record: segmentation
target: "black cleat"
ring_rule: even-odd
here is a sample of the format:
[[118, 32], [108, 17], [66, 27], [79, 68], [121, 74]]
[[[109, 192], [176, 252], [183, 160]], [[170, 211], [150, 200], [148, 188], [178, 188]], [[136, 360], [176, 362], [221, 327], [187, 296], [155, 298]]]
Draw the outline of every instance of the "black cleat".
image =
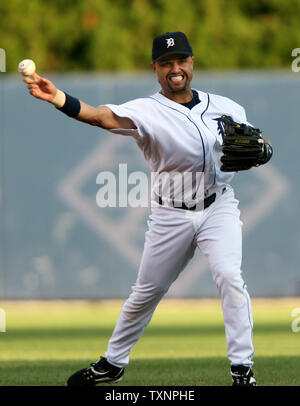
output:
[[250, 367], [249, 367], [242, 365], [235, 365], [231, 366], [231, 373], [232, 379], [233, 381], [232, 386], [256, 386], [256, 381], [253, 373]]
[[120, 368], [115, 366], [111, 364], [103, 357], [101, 357], [100, 360], [95, 363], [91, 363], [89, 368], [85, 368], [80, 370], [76, 372], [69, 378], [67, 382], [67, 386], [94, 386], [100, 383], [111, 383], [120, 381], [122, 379], [124, 372], [124, 368]]

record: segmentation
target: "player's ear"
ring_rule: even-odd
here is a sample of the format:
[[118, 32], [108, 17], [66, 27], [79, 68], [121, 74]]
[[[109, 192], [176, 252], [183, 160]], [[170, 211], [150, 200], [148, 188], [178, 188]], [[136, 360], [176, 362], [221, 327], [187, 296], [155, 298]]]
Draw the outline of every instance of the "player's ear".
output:
[[156, 64], [152, 62], [151, 65], [154, 72], [156, 72]]

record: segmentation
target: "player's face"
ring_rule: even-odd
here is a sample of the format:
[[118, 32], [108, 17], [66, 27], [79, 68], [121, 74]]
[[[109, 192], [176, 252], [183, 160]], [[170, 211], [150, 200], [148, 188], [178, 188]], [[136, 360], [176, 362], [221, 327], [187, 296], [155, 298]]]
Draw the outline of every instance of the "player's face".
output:
[[152, 63], [152, 67], [157, 76], [159, 82], [162, 88], [165, 93], [183, 93], [190, 89], [190, 83], [192, 79], [193, 71], [194, 58], [192, 56], [188, 56], [180, 54], [176, 55], [170, 55], [154, 63]]

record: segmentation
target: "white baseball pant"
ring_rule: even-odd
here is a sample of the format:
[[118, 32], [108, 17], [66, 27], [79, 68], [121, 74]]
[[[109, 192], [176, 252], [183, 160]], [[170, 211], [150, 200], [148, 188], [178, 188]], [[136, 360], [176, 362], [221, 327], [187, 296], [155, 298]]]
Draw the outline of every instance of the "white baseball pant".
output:
[[252, 366], [254, 351], [252, 338], [253, 320], [250, 299], [241, 272], [242, 246], [242, 224], [238, 207], [238, 200], [235, 199], [233, 189], [228, 185], [224, 194], [218, 193], [216, 201], [203, 211], [196, 212], [162, 206], [152, 207], [145, 239], [144, 249], [136, 283], [132, 287], [132, 291], [129, 297], [124, 303], [114, 330], [108, 344], [106, 355], [108, 361], [117, 366], [126, 366], [129, 362], [129, 354], [132, 347], [139, 339], [150, 320], [156, 307], [170, 286], [178, 276], [193, 255], [196, 246], [206, 256], [221, 299], [227, 344], [227, 352], [231, 365], [241, 365]]

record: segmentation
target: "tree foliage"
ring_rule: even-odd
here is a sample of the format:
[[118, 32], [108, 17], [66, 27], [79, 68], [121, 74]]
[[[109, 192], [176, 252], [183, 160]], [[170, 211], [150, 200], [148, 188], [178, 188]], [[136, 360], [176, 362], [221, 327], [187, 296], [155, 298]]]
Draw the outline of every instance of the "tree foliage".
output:
[[7, 71], [15, 72], [19, 61], [26, 58], [35, 59], [40, 71], [124, 71], [149, 69], [153, 36], [169, 31], [184, 31], [189, 38], [195, 55], [196, 68], [203, 69], [268, 68], [280, 68], [290, 66], [292, 49], [300, 46], [300, 32], [298, 25], [300, 14], [300, 0], [283, 1], [279, 0], [155, 0], [30, 0], [8, 0], [0, 2], [0, 47], [6, 51]]

